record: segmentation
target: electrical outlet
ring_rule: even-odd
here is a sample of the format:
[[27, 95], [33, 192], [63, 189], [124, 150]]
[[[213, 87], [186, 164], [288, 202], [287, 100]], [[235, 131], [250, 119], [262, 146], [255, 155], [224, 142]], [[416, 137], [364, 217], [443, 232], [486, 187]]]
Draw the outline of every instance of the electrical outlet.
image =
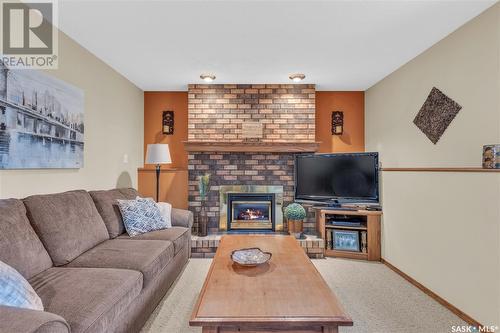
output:
[[128, 164], [129, 160], [128, 158], [128, 154], [124, 154], [123, 157], [123, 162], [124, 164]]

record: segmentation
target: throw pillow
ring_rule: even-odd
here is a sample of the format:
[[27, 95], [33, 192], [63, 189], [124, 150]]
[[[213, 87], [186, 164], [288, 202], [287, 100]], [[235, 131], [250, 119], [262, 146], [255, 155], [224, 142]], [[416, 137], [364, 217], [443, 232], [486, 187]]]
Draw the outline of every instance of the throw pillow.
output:
[[125, 228], [128, 234], [132, 237], [148, 232], [159, 230], [167, 228], [167, 224], [154, 200], [147, 198], [142, 198], [138, 197], [134, 200], [117, 200], [120, 211], [121, 212]]
[[161, 213], [161, 214], [166, 222], [167, 228], [171, 228], [172, 227], [171, 220], [171, 216], [172, 206], [170, 203], [162, 202], [158, 202], [157, 205]]
[[0, 262], [0, 305], [43, 311], [44, 309], [42, 302], [40, 298], [32, 287], [24, 277], [15, 269], [1, 261]]

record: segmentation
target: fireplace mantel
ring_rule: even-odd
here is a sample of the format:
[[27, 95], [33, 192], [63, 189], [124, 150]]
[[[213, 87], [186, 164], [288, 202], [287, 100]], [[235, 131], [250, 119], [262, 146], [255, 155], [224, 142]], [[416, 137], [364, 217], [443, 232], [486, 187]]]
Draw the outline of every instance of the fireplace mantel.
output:
[[251, 152], [284, 153], [298, 153], [315, 152], [318, 150], [320, 142], [229, 142], [207, 141], [184, 141], [186, 151], [191, 152]]

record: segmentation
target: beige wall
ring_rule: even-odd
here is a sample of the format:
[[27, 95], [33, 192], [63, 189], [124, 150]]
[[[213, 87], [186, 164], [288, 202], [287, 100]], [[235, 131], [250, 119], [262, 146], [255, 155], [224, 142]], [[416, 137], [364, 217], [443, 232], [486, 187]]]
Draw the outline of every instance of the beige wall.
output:
[[[137, 186], [137, 168], [142, 166], [143, 152], [143, 92], [138, 88], [100, 60], [65, 35], [59, 33], [59, 69], [46, 72], [83, 90], [85, 95], [85, 132], [84, 167], [80, 169], [38, 170], [0, 170], [0, 198], [21, 197], [38, 193], [47, 193], [81, 188], [86, 189], [105, 189], [120, 186]], [[124, 154], [128, 154], [128, 163], [124, 163]]]
[[[481, 149], [483, 144], [500, 143], [500, 70], [500, 5], [497, 4], [438, 43], [428, 50], [369, 89], [365, 94], [366, 151], [380, 151], [382, 167], [477, 167], [481, 165]], [[484, 324], [500, 324], [500, 173], [452, 173], [382, 172], [382, 189], [384, 213], [383, 226], [383, 257], [391, 263], [469, 315]], [[412, 122], [433, 85], [440, 89], [463, 107], [441, 139], [435, 146]]]

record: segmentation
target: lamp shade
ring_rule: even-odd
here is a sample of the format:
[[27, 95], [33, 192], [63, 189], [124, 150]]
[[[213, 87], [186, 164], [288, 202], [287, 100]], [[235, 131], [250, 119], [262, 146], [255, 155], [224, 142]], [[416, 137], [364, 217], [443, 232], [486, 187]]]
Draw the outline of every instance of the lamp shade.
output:
[[145, 163], [148, 164], [168, 164], [172, 163], [168, 144], [148, 144], [147, 148], [146, 159]]

